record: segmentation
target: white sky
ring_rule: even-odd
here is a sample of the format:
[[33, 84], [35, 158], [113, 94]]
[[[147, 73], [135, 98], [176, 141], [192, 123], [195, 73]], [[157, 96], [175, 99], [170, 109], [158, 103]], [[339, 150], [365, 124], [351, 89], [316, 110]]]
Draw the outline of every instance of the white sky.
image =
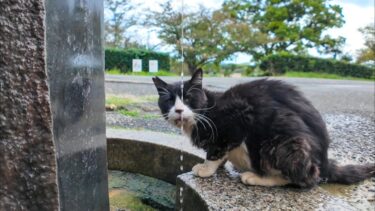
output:
[[[362, 27], [374, 22], [374, 0], [331, 0], [332, 4], [338, 4], [343, 8], [343, 12], [345, 23], [342, 28], [328, 30], [327, 33], [334, 37], [338, 36], [342, 36], [346, 38], [346, 42], [343, 51], [355, 57], [357, 50], [364, 47], [364, 40], [361, 34], [358, 30], [358, 28]], [[223, 0], [174, 0], [172, 4], [174, 8], [180, 8], [183, 1], [186, 10], [197, 8], [200, 4], [213, 9], [221, 8], [220, 7]], [[155, 33], [148, 33], [147, 30], [141, 30], [136, 33], [142, 35], [137, 39], [145, 44], [150, 43], [148, 44], [155, 45], [161, 42], [160, 41]], [[131, 0], [135, 3], [139, 3], [143, 7], [154, 8], [152, 9], [158, 8], [158, 4], [166, 0], [155, 0], [151, 1], [141, 0]], [[240, 54], [231, 61], [238, 63], [248, 62], [250, 58], [246, 55]], [[312, 55], [319, 56], [315, 51], [311, 51]]]
[[344, 47], [344, 52], [348, 52], [352, 55], [356, 54], [357, 50], [364, 47], [364, 40], [362, 34], [358, 30], [358, 28], [363, 27], [371, 23], [374, 23], [374, 0], [356, 0], [358, 1], [352, 0], [334, 0], [333, 3], [340, 5], [343, 9], [343, 13], [345, 22], [344, 26], [338, 29], [330, 29], [327, 33], [333, 36], [340, 35], [346, 38], [346, 44]]

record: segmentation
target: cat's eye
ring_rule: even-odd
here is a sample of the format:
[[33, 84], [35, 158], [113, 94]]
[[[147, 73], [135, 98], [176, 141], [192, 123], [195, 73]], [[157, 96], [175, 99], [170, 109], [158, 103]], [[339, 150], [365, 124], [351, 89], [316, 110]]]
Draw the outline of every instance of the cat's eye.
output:
[[183, 97], [185, 98], [182, 100], [186, 103], [189, 103], [191, 99], [191, 95], [187, 95]]

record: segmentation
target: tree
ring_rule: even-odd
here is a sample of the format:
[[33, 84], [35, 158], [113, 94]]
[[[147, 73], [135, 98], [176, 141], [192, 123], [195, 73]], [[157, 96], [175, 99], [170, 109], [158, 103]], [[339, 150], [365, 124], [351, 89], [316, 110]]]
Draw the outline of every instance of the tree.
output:
[[[183, 56], [184, 61], [187, 65], [190, 72], [192, 73], [198, 68], [208, 63], [212, 63], [219, 65], [221, 61], [225, 60], [236, 52], [241, 51], [242, 42], [246, 41], [249, 46], [254, 46], [258, 45], [261, 36], [249, 29], [249, 25], [241, 23], [237, 23], [237, 20], [231, 18], [220, 10], [216, 11], [211, 11], [201, 6], [198, 11], [191, 11], [183, 14], [183, 23], [181, 13], [172, 9], [170, 1], [168, 1], [160, 6], [164, 9], [160, 12], [151, 12], [148, 24], [157, 28], [159, 37], [164, 43], [173, 47], [177, 57]], [[182, 27], [184, 36], [182, 40]], [[180, 48], [183, 47], [183, 55]], [[239, 37], [245, 37], [240, 40]]]
[[375, 59], [375, 30], [374, 23], [373, 23], [371, 24], [370, 24], [365, 27], [359, 29], [359, 30], [362, 34], [365, 40], [365, 48], [359, 50], [358, 53], [357, 62], [359, 63], [370, 62], [374, 63]]
[[341, 27], [344, 22], [341, 8], [337, 5], [331, 5], [326, 0], [233, 0], [225, 0], [223, 4], [223, 10], [227, 12], [240, 21], [250, 24], [258, 29], [263, 34], [267, 35], [267, 41], [262, 45], [256, 48], [245, 46], [247, 52], [251, 54], [256, 61], [262, 57], [277, 52], [286, 51], [296, 53], [305, 53], [308, 48], [317, 48], [319, 52], [323, 53], [336, 55], [341, 53], [341, 47], [345, 41], [344, 37], [333, 38], [328, 35], [323, 36], [323, 32], [334, 27]]
[[138, 44], [132, 40], [132, 38], [127, 32], [128, 29], [133, 26], [136, 25], [136, 21], [135, 17], [131, 15], [130, 11], [134, 9], [135, 6], [130, 3], [130, 0], [105, 0], [104, 5], [105, 9], [109, 12], [108, 19], [105, 20], [105, 45], [109, 47], [117, 47], [121, 48], [138, 47]]

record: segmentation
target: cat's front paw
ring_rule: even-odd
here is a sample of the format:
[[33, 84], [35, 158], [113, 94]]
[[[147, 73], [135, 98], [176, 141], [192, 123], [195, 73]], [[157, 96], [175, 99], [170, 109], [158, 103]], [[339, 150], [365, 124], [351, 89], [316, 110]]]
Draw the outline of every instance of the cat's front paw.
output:
[[203, 164], [196, 164], [192, 169], [193, 174], [200, 177], [209, 177], [213, 175], [215, 173], [216, 169], [217, 168], [213, 168], [206, 163], [201, 163]]
[[250, 185], [258, 185], [259, 176], [258, 175], [254, 173], [249, 171], [250, 172], [245, 172], [241, 174], [241, 180], [243, 184]]

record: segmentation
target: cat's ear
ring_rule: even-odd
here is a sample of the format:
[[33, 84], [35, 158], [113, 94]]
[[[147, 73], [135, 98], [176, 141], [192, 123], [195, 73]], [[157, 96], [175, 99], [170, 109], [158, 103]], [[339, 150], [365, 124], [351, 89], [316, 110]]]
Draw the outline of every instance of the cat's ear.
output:
[[191, 80], [190, 81], [191, 84], [194, 85], [201, 87], [202, 87], [203, 72], [204, 71], [200, 68], [196, 70], [192, 76]]
[[153, 77], [152, 79], [154, 83], [157, 88], [166, 88], [168, 84], [164, 81], [158, 77], [156, 76], [157, 77]]
[[164, 90], [165, 93], [165, 90], [168, 85], [167, 83], [158, 77], [156, 76], [157, 77], [153, 77], [152, 79], [156, 88], [157, 88], [158, 93], [161, 94], [162, 91]]

